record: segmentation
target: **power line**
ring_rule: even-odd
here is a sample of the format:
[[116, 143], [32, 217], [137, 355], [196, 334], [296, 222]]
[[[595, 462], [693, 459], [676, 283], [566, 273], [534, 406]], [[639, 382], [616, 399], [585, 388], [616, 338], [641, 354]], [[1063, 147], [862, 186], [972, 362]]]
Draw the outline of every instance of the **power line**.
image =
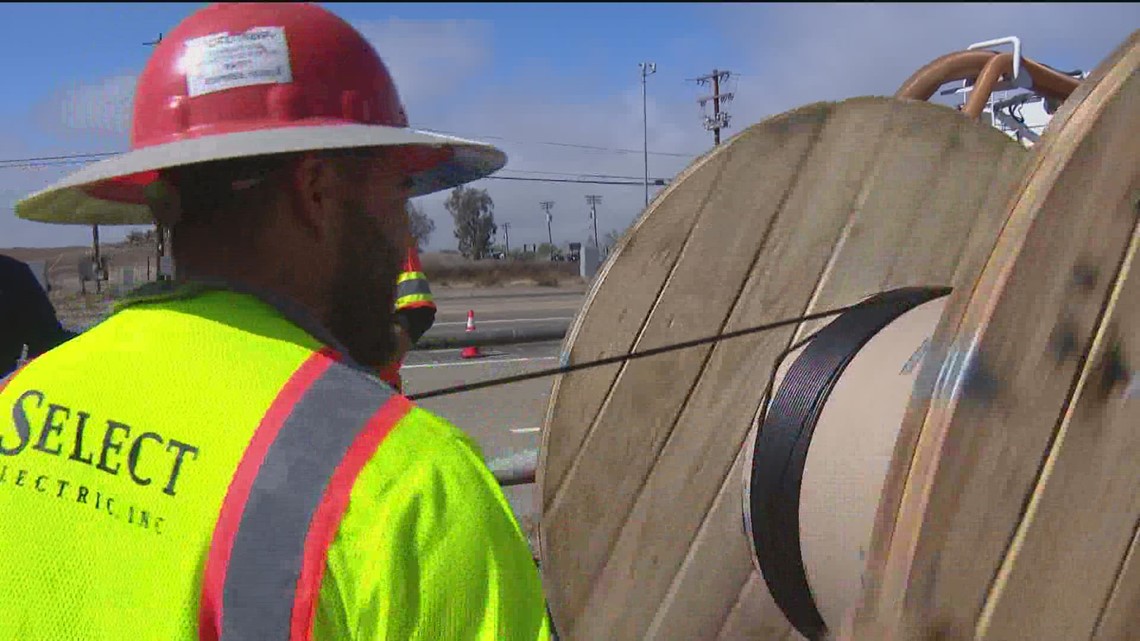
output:
[[[575, 171], [545, 171], [521, 169], [504, 169], [503, 171], [515, 173], [528, 173], [551, 176], [565, 176], [578, 177], [574, 180], [562, 180], [543, 178], [527, 178], [512, 176], [495, 176], [489, 177], [501, 180], [524, 180], [542, 182], [582, 182], [589, 185], [626, 185], [629, 180], [639, 180], [632, 176], [619, 176], [612, 173], [586, 173]], [[104, 153], [76, 154], [30, 157], [23, 159], [0, 160], [0, 169], [49, 169], [59, 167], [70, 167], [95, 161], [117, 154], [110, 152]], [[665, 185], [668, 179], [662, 178], [652, 178], [649, 185]], [[605, 180], [592, 180], [592, 178], [600, 178]], [[641, 185], [644, 180], [636, 184]]]
[[[503, 169], [503, 172], [531, 174], [540, 174], [564, 176], [575, 178], [572, 182], [581, 182], [589, 184], [628, 184], [623, 181], [640, 181], [636, 184], [641, 184], [642, 178], [638, 177], [609, 174], [598, 174], [562, 171], [543, 171], [537, 170]], [[510, 176], [504, 176], [497, 174], [493, 178], [521, 180], [536, 180], [545, 181], [548, 179], [539, 179]], [[666, 178], [655, 177], [649, 179], [652, 185], [664, 185], [670, 180]], [[607, 179], [596, 182], [589, 179]], [[561, 181], [549, 179], [553, 182]]]
[[[585, 174], [574, 172], [511, 170], [505, 170], [511, 172], [571, 176], [579, 176], [583, 178], [548, 178], [496, 175], [485, 177], [489, 179], [533, 182], [610, 185], [628, 186], [633, 185], [642, 185], [643, 181], [635, 177], [606, 174]], [[25, 160], [41, 162], [0, 161], [0, 169], [35, 169], [67, 166], [87, 163], [98, 157], [115, 155], [110, 153], [103, 154], [86, 154], [71, 156], [43, 157]], [[667, 184], [668, 178], [652, 178], [650, 184], [660, 186]], [[586, 178], [593, 175], [598, 178]]]
[[[643, 181], [628, 181], [579, 179], [581, 180], [572, 179], [538, 178], [510, 176], [499, 176], [494, 175], [483, 178], [493, 180], [523, 181], [549, 183], [589, 184], [602, 185], [631, 186], [643, 186]], [[655, 178], [650, 184], [658, 186], [663, 186], [669, 183], [667, 179]]]
[[0, 160], [0, 166], [7, 163], [28, 163], [37, 162], [60, 161], [87, 162], [79, 159], [95, 159], [115, 155], [116, 152], [95, 152], [93, 153], [81, 153], [52, 156], [47, 156], [23, 158], [6, 160]]
[[577, 172], [548, 170], [529, 170], [505, 168], [500, 171], [515, 173], [528, 174], [537, 174], [567, 176], [582, 178], [598, 178], [624, 180], [641, 180], [641, 177], [628, 176], [612, 174], [606, 174]]
[[[46, 168], [84, 164], [100, 157], [115, 155], [104, 152], [104, 154], [78, 154], [74, 157], [68, 156], [52, 156], [4, 161], [0, 160], [0, 169], [11, 168]], [[638, 177], [610, 174], [548, 170], [538, 170], [506, 169], [500, 171], [513, 173], [564, 176], [574, 177], [582, 179], [593, 178], [628, 181], [642, 179]], [[664, 179], [658, 178], [650, 178], [651, 184], [661, 184]]]
[[[525, 141], [490, 135], [479, 135], [455, 132], [424, 127], [419, 130], [478, 139], [497, 140], [519, 144], [530, 144], [554, 146], [628, 154], [629, 153], [644, 154], [646, 150], [639, 150], [592, 145], [551, 141]], [[667, 156], [691, 158], [701, 155], [696, 153], [654, 151], [647, 151], [649, 155]]]
[[[514, 383], [557, 375], [624, 362], [703, 345], [717, 343], [730, 339], [755, 334], [835, 316], [851, 311], [883, 303], [880, 296], [875, 296], [868, 299], [851, 305], [829, 309], [798, 317], [783, 319], [743, 329], [671, 344], [642, 351], [634, 352], [537, 371], [446, 387], [410, 395], [408, 399], [414, 401], [501, 386]], [[808, 340], [802, 340], [783, 352], [784, 356], [789, 354]], [[816, 334], [812, 333], [806, 339], [814, 338]]]
[[[701, 153], [693, 152], [682, 152], [650, 151], [582, 144], [551, 141], [526, 141], [490, 135], [476, 135], [466, 134], [469, 138], [496, 140], [518, 144], [544, 145], [627, 154], [643, 154], [687, 158], [697, 157]], [[68, 161], [59, 164], [66, 164], [84, 159], [96, 159], [116, 155], [124, 152], [98, 152], [94, 153], [72, 154], [54, 156], [21, 158], [0, 160], [0, 168], [10, 163], [28, 163], [46, 161]], [[459, 135], [458, 133], [444, 130], [421, 128], [424, 130], [442, 134]]]
[[[11, 166], [42, 166], [62, 165], [80, 163], [124, 153], [123, 151], [109, 152], [77, 153], [73, 154], [5, 159], [0, 159], [0, 168]], [[547, 141], [525, 141], [509, 139], [498, 136], [473, 136], [469, 137], [483, 139], [498, 140], [520, 144], [546, 145], [625, 154], [633, 153], [694, 159], [701, 154], [694, 153], [638, 150], [582, 144]], [[456, 135], [455, 133], [441, 130], [429, 130], [438, 133]]]

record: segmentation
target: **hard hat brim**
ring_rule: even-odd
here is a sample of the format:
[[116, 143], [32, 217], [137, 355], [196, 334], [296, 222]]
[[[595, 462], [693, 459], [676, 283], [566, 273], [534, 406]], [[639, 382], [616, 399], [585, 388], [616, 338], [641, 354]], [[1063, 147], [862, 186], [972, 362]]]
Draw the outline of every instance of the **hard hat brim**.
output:
[[[412, 171], [412, 197], [420, 196], [455, 187], [493, 174], [506, 164], [506, 154], [496, 147], [475, 141], [419, 130], [378, 125], [338, 124], [291, 126], [201, 137], [142, 148], [90, 164], [52, 185], [16, 203], [15, 212], [20, 219], [59, 224], [112, 225], [153, 225], [154, 218], [145, 198], [146, 175], [161, 169], [226, 159], [320, 150], [396, 146], [415, 146], [450, 150], [449, 158], [425, 168]], [[108, 184], [114, 192], [114, 197], [106, 196]]]

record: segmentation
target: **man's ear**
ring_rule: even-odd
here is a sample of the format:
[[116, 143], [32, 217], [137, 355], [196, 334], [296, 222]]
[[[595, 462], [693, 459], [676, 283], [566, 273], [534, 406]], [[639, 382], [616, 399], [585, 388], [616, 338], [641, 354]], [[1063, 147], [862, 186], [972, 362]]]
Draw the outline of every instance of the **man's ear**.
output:
[[294, 161], [288, 175], [292, 206], [289, 213], [301, 227], [319, 241], [326, 239], [336, 221], [335, 210], [337, 203], [337, 181], [336, 168], [330, 160], [311, 154], [305, 154]]

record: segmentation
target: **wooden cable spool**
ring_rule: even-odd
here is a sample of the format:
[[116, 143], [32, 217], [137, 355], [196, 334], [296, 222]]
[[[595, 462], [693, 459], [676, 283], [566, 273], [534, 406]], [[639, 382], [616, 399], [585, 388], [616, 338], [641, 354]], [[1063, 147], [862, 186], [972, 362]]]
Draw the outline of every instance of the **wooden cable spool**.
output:
[[[697, 161], [657, 197], [604, 265], [565, 341], [563, 360], [571, 364], [675, 343], [876, 298], [852, 314], [561, 376], [556, 380], [545, 424], [538, 468], [542, 570], [554, 623], [562, 640], [811, 639], [841, 628], [845, 614], [862, 602], [866, 628], [908, 626], [931, 611], [920, 573], [943, 570], [937, 606], [966, 620], [979, 606], [958, 576], [962, 555], [949, 564], [942, 548], [951, 540], [954, 554], [968, 554], [979, 528], [959, 518], [947, 530], [930, 501], [955, 507], [955, 482], [974, 492], [975, 512], [1016, 528], [1019, 509], [986, 494], [986, 481], [938, 463], [952, 459], [992, 475], [991, 464], [1017, 455], [1039, 467], [1046, 442], [1034, 451], [1000, 439], [997, 452], [980, 451], [961, 421], [1007, 419], [956, 403], [927, 414], [929, 391], [965, 393], [945, 381], [971, 381], [947, 347], [955, 336], [979, 337], [971, 364], [992, 344], [995, 366], [1040, 362], [1049, 330], [1031, 335], [1039, 344], [1005, 342], [1019, 327], [1049, 326], [1066, 265], [1080, 260], [1100, 266], [1097, 293], [1113, 286], [1105, 271], [1127, 252], [1135, 220], [1119, 213], [1112, 224], [1068, 218], [1061, 240], [1038, 239], [1029, 249], [1058, 256], [1057, 269], [1022, 267], [1032, 292], [1004, 298], [1009, 261], [1026, 259], [1027, 208], [1051, 205], [1058, 220], [1090, 202], [1116, 207], [1109, 193], [1033, 192], [1041, 167], [1051, 167], [1053, 180], [1073, 163], [1047, 163], [1000, 132], [946, 107], [899, 98], [859, 98], [809, 105], [753, 125]], [[1072, 142], [1068, 122], [1103, 102], [1102, 92], [1083, 84], [1051, 125], [1051, 138]], [[774, 453], [776, 412], [810, 417], [784, 437], [787, 464], [765, 477], [755, 465]], [[1136, 161], [1119, 138], [1087, 143], [1088, 153], [1109, 149], [1125, 164], [1111, 177], [1136, 177]], [[1081, 324], [1075, 354], [1087, 349], [1097, 317], [1077, 314], [1065, 322]], [[1115, 233], [1103, 255], [1078, 251], [1094, 247], [1090, 230]], [[981, 563], [973, 578], [992, 578], [1004, 550]], [[1126, 107], [1113, 107], [1112, 131], [1127, 131]], [[1025, 370], [994, 370], [1000, 381], [1022, 381]], [[1033, 425], [1046, 435], [1056, 422], [1041, 417]], [[1008, 490], [1033, 488], [1030, 474]], [[786, 381], [799, 381], [799, 407]], [[788, 350], [819, 329], [821, 333], [797, 349]], [[1091, 293], [1089, 310], [1106, 300]], [[945, 445], [966, 438], [961, 451]], [[1009, 541], [1008, 530], [991, 540]]]
[[973, 284], [950, 295], [907, 409], [879, 505], [867, 569], [868, 582], [852, 639], [954, 638], [1135, 640], [1140, 613], [1140, 430], [1140, 317], [1140, 271], [1134, 271], [1140, 241], [1140, 31], [1136, 32], [1094, 71], [1063, 104], [1037, 147], [987, 264]]

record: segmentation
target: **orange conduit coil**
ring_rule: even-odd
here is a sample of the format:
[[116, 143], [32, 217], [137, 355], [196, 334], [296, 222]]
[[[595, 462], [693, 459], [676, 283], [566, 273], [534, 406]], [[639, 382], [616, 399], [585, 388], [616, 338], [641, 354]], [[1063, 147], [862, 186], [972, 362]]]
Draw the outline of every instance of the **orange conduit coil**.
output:
[[[921, 68], [905, 81], [894, 96], [907, 99], [928, 100], [944, 84], [958, 80], [974, 81], [974, 89], [963, 111], [974, 119], [980, 115], [996, 84], [1001, 77], [1012, 73], [1013, 54], [982, 50], [967, 50], [948, 54], [938, 58]], [[1080, 80], [1023, 57], [1021, 67], [1022, 71], [1028, 74], [1031, 81], [1031, 89], [1042, 96], [1063, 102], [1079, 84]]]

